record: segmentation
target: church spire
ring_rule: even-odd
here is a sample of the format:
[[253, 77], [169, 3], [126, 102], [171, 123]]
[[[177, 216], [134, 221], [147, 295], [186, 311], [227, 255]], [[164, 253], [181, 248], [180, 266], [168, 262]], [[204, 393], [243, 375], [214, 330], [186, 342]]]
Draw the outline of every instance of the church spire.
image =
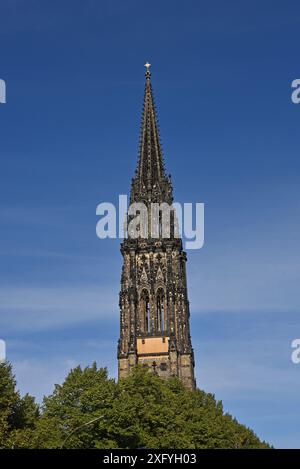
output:
[[[194, 368], [194, 358], [190, 334], [189, 315], [189, 305], [187, 293], [186, 265], [186, 256], [182, 248], [182, 240], [175, 235], [175, 212], [173, 208], [169, 212], [169, 220], [164, 219], [166, 204], [172, 207], [172, 186], [170, 178], [165, 173], [151, 83], [150, 64], [146, 63], [146, 77], [139, 160], [135, 176], [132, 181], [130, 206], [135, 202], [144, 204], [147, 208], [148, 222], [144, 224], [145, 218], [139, 223], [135, 216], [145, 208], [140, 206], [135, 215], [127, 214], [127, 220], [136, 223], [137, 232], [140, 227], [139, 236], [131, 236], [130, 230], [120, 246], [123, 260], [120, 295], [120, 336], [118, 348], [118, 373], [120, 378], [128, 377], [137, 364], [146, 367], [162, 378], [178, 377], [189, 388], [195, 389]], [[158, 216], [153, 216], [152, 203], [159, 205]], [[152, 233], [152, 220], [157, 222], [157, 233]], [[165, 236], [164, 229], [169, 224], [169, 236]], [[144, 226], [148, 225], [148, 233], [144, 236]]]
[[158, 123], [151, 82], [150, 64], [148, 62], [145, 64], [146, 70], [145, 76], [146, 78], [142, 118], [140, 139], [139, 158], [137, 170], [132, 185], [131, 197], [132, 201], [157, 202], [172, 202], [172, 188], [170, 178], [166, 176], [165, 172], [163, 155], [158, 127]]

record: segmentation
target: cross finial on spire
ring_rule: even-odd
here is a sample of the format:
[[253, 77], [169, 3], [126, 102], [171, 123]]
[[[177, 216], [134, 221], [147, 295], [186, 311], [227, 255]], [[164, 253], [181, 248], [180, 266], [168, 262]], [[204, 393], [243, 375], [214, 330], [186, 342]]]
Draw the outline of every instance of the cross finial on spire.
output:
[[150, 69], [149, 71], [151, 64], [147, 61], [144, 65], [146, 68], [146, 75], [145, 73], [146, 78], [150, 78], [151, 74]]

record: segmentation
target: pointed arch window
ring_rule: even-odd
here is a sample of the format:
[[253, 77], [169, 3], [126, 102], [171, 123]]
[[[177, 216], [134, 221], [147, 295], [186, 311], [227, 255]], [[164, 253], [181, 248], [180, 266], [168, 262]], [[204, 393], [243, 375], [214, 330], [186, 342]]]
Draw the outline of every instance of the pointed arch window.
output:
[[149, 333], [151, 332], [151, 325], [150, 310], [150, 306], [149, 295], [147, 290], [143, 290], [141, 297], [142, 314], [143, 318], [144, 332]]
[[161, 287], [157, 292], [157, 299], [156, 303], [157, 315], [157, 331], [160, 332], [164, 332], [165, 328], [165, 298], [164, 291]]
[[161, 239], [163, 234], [162, 225], [162, 213], [160, 209], [159, 212], [159, 236]]

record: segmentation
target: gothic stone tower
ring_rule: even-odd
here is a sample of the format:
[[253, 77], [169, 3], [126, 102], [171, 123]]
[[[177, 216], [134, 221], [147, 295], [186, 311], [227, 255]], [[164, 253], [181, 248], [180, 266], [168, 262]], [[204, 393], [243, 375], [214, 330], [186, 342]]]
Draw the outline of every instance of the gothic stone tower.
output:
[[[162, 230], [158, 229], [158, 236], [152, 237], [152, 232], [146, 237], [131, 238], [129, 234], [120, 246], [124, 261], [122, 271], [120, 298], [120, 335], [118, 351], [119, 379], [128, 376], [132, 368], [137, 364], [142, 364], [162, 377], [178, 376], [189, 388], [195, 388], [194, 369], [194, 358], [191, 342], [189, 320], [189, 305], [187, 293], [186, 268], [186, 254], [183, 250], [181, 237], [174, 236], [174, 226], [176, 219], [173, 211], [170, 224], [171, 235], [164, 239]], [[132, 182], [130, 203], [144, 203], [151, 214], [150, 207], [151, 203], [166, 203], [172, 206], [173, 194], [171, 178], [166, 175], [150, 78], [149, 63], [147, 66], [138, 166]]]

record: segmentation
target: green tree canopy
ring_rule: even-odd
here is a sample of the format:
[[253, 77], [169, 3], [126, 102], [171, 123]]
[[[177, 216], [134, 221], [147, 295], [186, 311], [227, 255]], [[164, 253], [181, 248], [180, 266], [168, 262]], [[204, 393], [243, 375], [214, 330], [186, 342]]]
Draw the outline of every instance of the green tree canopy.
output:
[[44, 399], [41, 416], [38, 420], [36, 429], [30, 443], [31, 447], [58, 448], [63, 445], [67, 448], [136, 448], [140, 447], [177, 449], [186, 448], [269, 448], [267, 444], [261, 441], [250, 429], [240, 424], [228, 414], [224, 414], [222, 403], [215, 400], [214, 396], [199, 390], [193, 391], [186, 389], [178, 379], [163, 380], [138, 366], [130, 377], [117, 383], [108, 378], [106, 369], [99, 368], [95, 365], [85, 368], [78, 367], [70, 371], [63, 385], [56, 385], [53, 394]]
[[33, 397], [26, 394], [22, 399], [16, 388], [16, 382], [12, 372], [12, 366], [7, 362], [0, 362], [0, 448], [17, 448], [28, 447], [33, 438], [34, 431], [39, 415], [38, 407]]

